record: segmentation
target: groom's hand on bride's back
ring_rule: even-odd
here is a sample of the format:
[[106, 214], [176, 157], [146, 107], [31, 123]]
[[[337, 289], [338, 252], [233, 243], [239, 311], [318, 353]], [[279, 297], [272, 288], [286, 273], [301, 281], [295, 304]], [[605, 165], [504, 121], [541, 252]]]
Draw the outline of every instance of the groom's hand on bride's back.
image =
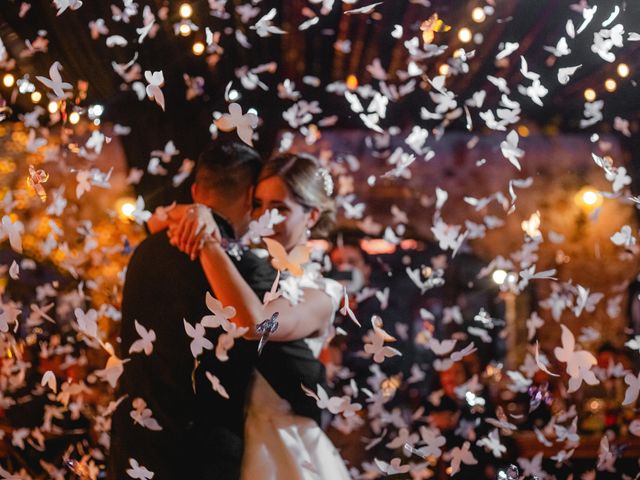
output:
[[195, 204], [186, 209], [185, 213], [179, 217], [170, 218], [168, 233], [171, 243], [194, 260], [198, 255], [203, 247], [206, 240], [211, 239], [219, 242], [221, 239], [221, 234], [217, 224], [214, 219], [210, 209], [204, 205], [199, 204]]

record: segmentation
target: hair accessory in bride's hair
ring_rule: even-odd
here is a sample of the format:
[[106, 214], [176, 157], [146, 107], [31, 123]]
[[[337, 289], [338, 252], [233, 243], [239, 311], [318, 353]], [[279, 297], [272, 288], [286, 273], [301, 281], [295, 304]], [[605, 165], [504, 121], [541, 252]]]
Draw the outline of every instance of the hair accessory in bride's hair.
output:
[[321, 176], [323, 180], [323, 185], [326, 195], [330, 197], [333, 193], [334, 185], [333, 180], [330, 173], [326, 167], [320, 167], [317, 174]]

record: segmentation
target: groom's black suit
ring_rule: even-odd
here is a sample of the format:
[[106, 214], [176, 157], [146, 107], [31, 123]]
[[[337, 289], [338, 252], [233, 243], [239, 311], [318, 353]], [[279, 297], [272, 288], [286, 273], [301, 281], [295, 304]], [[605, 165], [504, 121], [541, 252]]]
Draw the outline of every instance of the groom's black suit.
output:
[[[268, 343], [258, 363], [256, 342], [237, 339], [227, 362], [218, 362], [213, 351], [206, 351], [200, 356], [201, 364], [194, 370], [194, 360], [190, 350], [191, 338], [186, 335], [183, 319], [193, 325], [210, 313], [205, 304], [205, 293], [211, 290], [199, 261], [193, 261], [170, 244], [164, 231], [144, 240], [136, 249], [129, 264], [123, 293], [121, 343], [121, 357], [129, 357], [119, 383], [118, 396], [127, 395], [113, 415], [109, 478], [116, 480], [130, 478], [126, 473], [131, 458], [155, 473], [154, 480], [183, 479], [238, 479], [243, 449], [244, 407], [253, 367], [257, 367], [277, 392], [290, 402], [296, 413], [318, 419], [319, 413], [313, 401], [301, 393], [300, 382], [314, 389], [324, 376], [322, 365], [315, 360], [303, 341], [276, 344]], [[243, 277], [260, 298], [272, 285], [276, 274], [267, 261], [261, 260], [250, 252], [245, 252], [235, 264]], [[134, 398], [142, 398], [163, 430], [153, 431], [134, 423], [130, 414]], [[154, 330], [157, 338], [150, 356], [140, 353], [128, 354], [131, 344], [140, 337], [134, 328], [134, 319], [146, 328]], [[213, 390], [205, 371], [217, 376], [231, 398], [225, 399]], [[232, 238], [232, 228], [220, 217], [216, 216], [223, 238]], [[221, 329], [207, 329], [207, 337], [216, 345]]]

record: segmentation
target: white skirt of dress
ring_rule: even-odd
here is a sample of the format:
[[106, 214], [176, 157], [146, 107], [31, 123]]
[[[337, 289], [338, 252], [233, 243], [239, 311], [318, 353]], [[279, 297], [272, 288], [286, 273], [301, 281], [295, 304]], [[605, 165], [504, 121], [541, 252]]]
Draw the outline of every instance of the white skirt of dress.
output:
[[257, 371], [251, 391], [245, 426], [245, 446], [241, 476], [241, 480], [316, 480], [320, 479], [335, 480], [350, 479], [349, 473], [338, 451], [315, 421], [308, 418], [292, 414], [289, 403], [280, 397]]

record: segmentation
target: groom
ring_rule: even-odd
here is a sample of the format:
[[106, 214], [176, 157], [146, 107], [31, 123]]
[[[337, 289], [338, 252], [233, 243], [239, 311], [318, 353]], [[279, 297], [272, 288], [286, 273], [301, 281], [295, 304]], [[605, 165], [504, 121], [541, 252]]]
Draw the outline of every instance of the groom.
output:
[[[205, 350], [196, 365], [190, 349], [191, 338], [186, 334], [183, 319], [193, 326], [210, 313], [205, 304], [205, 295], [210, 289], [199, 261], [193, 261], [170, 245], [166, 231], [147, 237], [136, 249], [129, 264], [123, 293], [121, 339], [121, 357], [129, 356], [120, 380], [117, 399], [124, 397], [113, 416], [109, 478], [116, 480], [130, 478], [126, 471], [136, 464], [154, 472], [154, 480], [177, 479], [238, 479], [243, 449], [244, 404], [257, 354], [256, 343], [237, 338], [226, 363], [218, 361], [213, 351]], [[202, 154], [198, 161], [192, 193], [194, 201], [211, 207], [223, 238], [233, 238], [244, 231], [250, 219], [253, 188], [263, 162], [257, 153], [246, 145], [235, 143], [215, 143]], [[270, 289], [276, 273], [266, 261], [260, 260], [250, 252], [245, 252], [237, 263], [238, 270], [260, 298]], [[267, 371], [263, 373], [278, 392], [278, 384], [285, 384], [279, 356], [281, 350], [277, 347], [264, 352], [260, 362]], [[150, 356], [143, 352], [128, 354], [132, 343], [140, 338], [134, 320], [147, 330], [153, 329], [156, 336]], [[214, 390], [207, 372], [218, 378], [230, 397], [226, 399]], [[215, 347], [220, 331], [207, 329], [206, 336]], [[306, 353], [302, 351], [299, 364], [303, 366]]]

